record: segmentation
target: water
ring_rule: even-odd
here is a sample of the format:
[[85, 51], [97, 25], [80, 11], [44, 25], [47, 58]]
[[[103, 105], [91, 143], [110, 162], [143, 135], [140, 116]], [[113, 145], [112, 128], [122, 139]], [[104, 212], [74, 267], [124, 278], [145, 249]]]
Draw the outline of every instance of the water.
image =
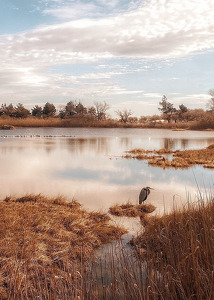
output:
[[[125, 151], [135, 148], [154, 149], [167, 148], [174, 149], [197, 149], [206, 147], [214, 143], [214, 132], [160, 130], [156, 129], [90, 129], [78, 128], [52, 129], [19, 129], [7, 131], [0, 130], [0, 197], [2, 198], [8, 195], [22, 195], [28, 193], [40, 193], [50, 196], [63, 195], [69, 200], [75, 198], [87, 209], [106, 212], [110, 206], [116, 203], [123, 203], [129, 201], [134, 204], [138, 203], [138, 196], [142, 186], [150, 186], [154, 188], [146, 202], [157, 206], [156, 213], [171, 210], [174, 205], [185, 203], [188, 196], [193, 201], [197, 201], [197, 185], [202, 193], [212, 190], [214, 181], [213, 171], [199, 166], [184, 170], [163, 169], [149, 166], [146, 161], [129, 160], [121, 158]], [[132, 220], [132, 229], [134, 230], [137, 220]], [[122, 223], [126, 222], [130, 224], [130, 220], [123, 219]]]

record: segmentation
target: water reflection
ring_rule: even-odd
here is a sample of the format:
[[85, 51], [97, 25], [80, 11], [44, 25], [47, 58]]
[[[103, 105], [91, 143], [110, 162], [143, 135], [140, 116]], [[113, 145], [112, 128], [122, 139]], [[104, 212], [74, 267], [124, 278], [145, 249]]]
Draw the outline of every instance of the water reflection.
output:
[[[22, 129], [8, 134], [7, 138], [0, 138], [0, 177], [1, 183], [0, 196], [3, 197], [10, 194], [41, 193], [55, 196], [59, 194], [65, 195], [68, 199], [76, 198], [87, 208], [94, 210], [102, 210], [107, 211], [110, 206], [116, 203], [123, 203], [127, 201], [137, 204], [139, 192], [143, 186], [151, 186], [156, 189], [151, 192], [148, 202], [157, 206], [157, 212], [171, 209], [175, 205], [186, 202], [188, 193], [194, 202], [197, 198], [197, 184], [203, 192], [213, 189], [213, 170], [205, 169], [199, 166], [186, 170], [176, 170], [156, 168], [148, 165], [146, 161], [127, 160], [120, 157], [123, 152], [134, 148], [157, 149], [164, 148], [179, 149], [202, 148], [214, 143], [213, 133], [209, 132], [186, 132], [178, 132], [154, 130], [129, 130], [113, 129], [109, 130], [97, 129], [27, 129]], [[15, 134], [26, 137], [15, 138]], [[0, 132], [0, 137], [5, 133]]]
[[73, 152], [80, 153], [82, 154], [83, 153], [87, 151], [94, 152], [98, 154], [108, 154], [110, 151], [110, 142], [105, 138], [95, 138], [85, 139], [87, 138], [81, 139], [78, 138], [74, 139], [66, 139], [65, 142], [67, 145], [65, 146], [69, 146], [69, 150]]
[[183, 150], [188, 149], [188, 140], [186, 139], [181, 139], [181, 145], [182, 149], [185, 149]]
[[128, 138], [123, 137], [119, 139], [120, 141], [120, 148], [125, 149], [131, 149], [132, 147], [132, 140], [129, 138]]
[[161, 148], [170, 149], [174, 149], [175, 145], [175, 142], [176, 140], [169, 138], [164, 138], [163, 141], [163, 147]]

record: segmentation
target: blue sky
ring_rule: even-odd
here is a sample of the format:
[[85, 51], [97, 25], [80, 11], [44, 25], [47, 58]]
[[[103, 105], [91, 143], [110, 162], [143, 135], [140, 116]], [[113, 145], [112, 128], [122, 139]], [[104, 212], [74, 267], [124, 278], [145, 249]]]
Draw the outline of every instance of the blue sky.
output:
[[116, 110], [131, 109], [135, 116], [158, 114], [158, 104], [164, 94], [177, 107], [183, 103], [189, 108], [205, 108], [209, 99], [208, 90], [214, 88], [214, 20], [213, 16], [214, 6], [214, 0], [143, 0], [124, 1], [112, 0], [81, 0], [77, 1], [69, 0], [0, 0], [0, 55], [1, 59], [0, 70], [0, 103], [12, 103], [16, 105], [19, 101], [29, 107], [38, 104], [42, 105], [48, 101], [60, 107], [71, 100], [81, 101], [86, 106], [92, 105], [96, 101], [106, 101], [111, 107], [109, 112], [114, 116]]

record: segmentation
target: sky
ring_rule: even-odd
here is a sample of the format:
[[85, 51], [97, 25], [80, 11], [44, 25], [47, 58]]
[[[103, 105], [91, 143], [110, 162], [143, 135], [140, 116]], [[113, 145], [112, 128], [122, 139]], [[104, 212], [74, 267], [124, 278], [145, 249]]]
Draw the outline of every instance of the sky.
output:
[[159, 114], [158, 107], [164, 94], [177, 109], [181, 103], [191, 109], [198, 108], [206, 109], [209, 98], [208, 91], [214, 88], [214, 0], [107, 0], [0, 0], [0, 103], [12, 104], [22, 103], [27, 107], [32, 107], [36, 104], [43, 105], [47, 102], [54, 103], [57, 107], [61, 107], [70, 101], [80, 101], [86, 106], [91, 106], [97, 101], [101, 102], [106, 101], [110, 106], [109, 112], [113, 117], [117, 110], [130, 109], [135, 116]]

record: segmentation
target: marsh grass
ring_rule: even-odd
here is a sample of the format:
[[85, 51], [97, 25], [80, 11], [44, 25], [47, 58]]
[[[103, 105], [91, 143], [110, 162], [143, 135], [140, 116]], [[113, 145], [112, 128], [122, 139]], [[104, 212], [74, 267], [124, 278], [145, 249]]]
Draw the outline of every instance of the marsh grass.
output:
[[122, 299], [133, 300], [137, 299], [150, 300], [178, 300], [182, 299], [212, 300], [214, 297], [214, 199], [206, 204], [201, 200], [196, 204], [189, 204], [181, 209], [162, 216], [163, 217], [154, 216], [147, 218], [147, 223], [141, 234], [131, 240], [130, 244], [134, 250], [126, 250], [123, 246], [117, 251], [112, 251], [109, 258], [106, 259], [108, 263], [100, 263], [102, 271], [99, 270], [95, 271], [95, 278], [91, 276], [93, 279], [87, 293], [88, 299]]
[[195, 121], [190, 124], [189, 123], [189, 128], [192, 130], [204, 130], [208, 129], [213, 130], [214, 128], [214, 114], [212, 111], [212, 114], [208, 115], [207, 118], [204, 118], [199, 121]]
[[85, 267], [94, 250], [102, 245], [120, 237], [126, 230], [111, 224], [109, 215], [96, 212], [86, 212], [77, 201], [67, 202], [61, 197], [49, 198], [40, 195], [27, 195], [19, 198], [7, 197], [0, 202], [0, 299], [80, 299], [77, 297], [82, 297], [82, 283]]
[[39, 118], [34, 117], [22, 118], [16, 118], [1, 116], [0, 119], [0, 128], [5, 129], [13, 129], [9, 126], [20, 127], [90, 127], [113, 128], [152, 128], [161, 129], [184, 130], [190, 129], [195, 130], [213, 130], [214, 128], [213, 116], [208, 120], [198, 121], [194, 121], [171, 123], [154, 123], [149, 121], [147, 122], [129, 122], [125, 123], [117, 120], [112, 119], [108, 119], [99, 121], [86, 117], [76, 117], [65, 119], [60, 119], [59, 117]]
[[37, 127], [53, 127], [60, 128], [60, 127], [64, 128], [69, 127], [67, 128], [78, 127], [88, 127], [113, 128], [143, 128], [145, 127], [141, 124], [132, 123], [126, 124], [122, 123], [112, 119], [110, 119], [98, 121], [94, 119], [80, 118], [61, 119], [56, 117], [57, 118], [39, 118], [31, 117], [23, 119], [14, 118], [10, 118], [9, 117], [5, 118], [0, 118], [0, 128], [3, 129], [13, 129], [16, 127], [32, 127], [30, 128]]
[[87, 277], [87, 287], [85, 290], [84, 299], [121, 299], [119, 300], [127, 299], [125, 300], [143, 299], [142, 296], [143, 287], [145, 282], [145, 278], [144, 263], [135, 256], [132, 249], [125, 247], [120, 241], [110, 247], [109, 250], [105, 255], [105, 256], [91, 262], [90, 267], [87, 274], [91, 275]]
[[176, 210], [170, 214], [159, 217], [152, 217], [148, 219], [148, 222], [143, 233], [136, 238], [133, 238], [132, 243], [138, 254], [140, 259], [146, 262], [146, 270], [147, 276], [145, 288], [148, 299], [213, 299], [214, 295], [214, 234], [213, 230], [214, 226], [214, 202], [213, 200], [208, 203], [201, 202], [196, 205], [189, 205], [181, 210]]
[[[136, 149], [131, 150], [126, 152], [127, 154], [121, 157], [128, 159], [134, 158], [140, 160], [147, 160], [149, 165], [162, 168], [187, 169], [190, 167], [197, 165], [201, 165], [205, 168], [214, 169], [214, 146], [210, 144], [210, 146], [204, 149], [192, 150], [173, 151], [169, 149], [152, 150]], [[169, 158], [169, 155], [171, 155], [172, 159]]]
[[134, 217], [140, 216], [141, 217], [146, 216], [144, 215], [152, 212], [155, 210], [155, 206], [151, 205], [153, 204], [148, 204], [134, 205], [128, 202], [125, 204], [119, 205], [117, 204], [109, 208], [109, 213], [115, 216], [119, 216]]
[[[56, 118], [39, 119], [37, 118], [30, 117], [25, 119], [11, 118], [0, 118], [0, 127], [2, 127], [2, 129], [7, 129], [3, 127], [6, 127], [12, 126], [15, 127], [62, 127], [62, 123], [60, 119]], [[9, 127], [8, 129], [10, 129]]]
[[[20, 198], [6, 197], [0, 204], [1, 211], [0, 222], [0, 299], [84, 299], [134, 300], [138, 299], [149, 300], [178, 300], [182, 299], [212, 300], [214, 296], [214, 200], [210, 200], [206, 203], [200, 199], [196, 204], [188, 204], [181, 209], [162, 216], [153, 216], [147, 217], [142, 232], [131, 240], [128, 247], [117, 241], [107, 254], [97, 258], [92, 255], [94, 249], [107, 242], [120, 237], [124, 230], [111, 225], [108, 215], [97, 212], [87, 213], [75, 200], [69, 203], [60, 197], [50, 199], [40, 195], [34, 196], [28, 195]], [[124, 204], [124, 209], [129, 208], [129, 204]]]

